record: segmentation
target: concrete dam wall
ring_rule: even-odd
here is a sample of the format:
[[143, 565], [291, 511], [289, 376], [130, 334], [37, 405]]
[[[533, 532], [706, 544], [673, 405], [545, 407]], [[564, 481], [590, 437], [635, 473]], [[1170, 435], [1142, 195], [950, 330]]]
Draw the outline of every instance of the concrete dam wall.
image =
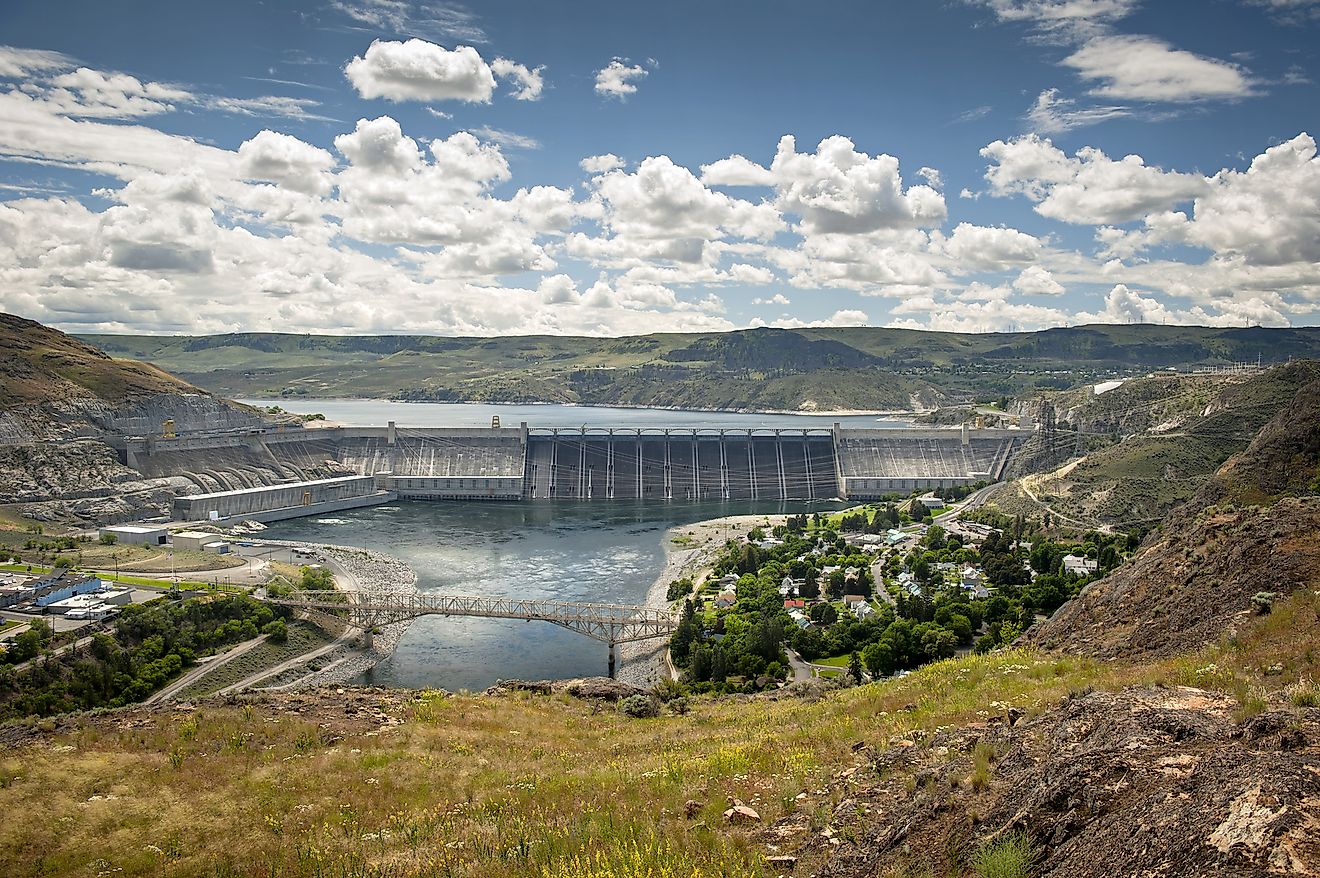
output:
[[692, 432], [663, 434], [618, 432], [614, 435], [572, 434], [529, 436], [524, 496], [530, 499], [699, 501], [730, 499], [824, 499], [838, 496], [838, 481], [834, 463], [832, 438], [828, 435], [746, 435]]
[[876, 430], [789, 430], [531, 429], [527, 427], [482, 429], [400, 428], [386, 427], [299, 428], [128, 439], [120, 450], [125, 463], [148, 475], [187, 477], [201, 493], [223, 492], [227, 514], [242, 515], [247, 503], [255, 513], [270, 501], [261, 488], [343, 476], [371, 477], [376, 491], [413, 499], [626, 502], [686, 502], [736, 500], [872, 499], [886, 494], [939, 489], [1000, 478], [1015, 451], [1030, 434], [1026, 430], [910, 429]]

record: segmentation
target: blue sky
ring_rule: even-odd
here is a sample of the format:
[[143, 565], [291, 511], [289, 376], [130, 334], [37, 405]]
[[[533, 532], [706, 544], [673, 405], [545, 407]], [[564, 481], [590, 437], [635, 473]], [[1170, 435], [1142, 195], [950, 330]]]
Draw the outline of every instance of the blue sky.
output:
[[0, 14], [0, 308], [77, 331], [191, 332], [258, 331], [617, 334], [777, 325], [888, 325], [989, 332], [1088, 322], [1302, 325], [1320, 323], [1320, 164], [1315, 151], [1320, 0], [944, 0], [937, 2], [410, 3], [393, 0], [203, 4], [8, 3]]

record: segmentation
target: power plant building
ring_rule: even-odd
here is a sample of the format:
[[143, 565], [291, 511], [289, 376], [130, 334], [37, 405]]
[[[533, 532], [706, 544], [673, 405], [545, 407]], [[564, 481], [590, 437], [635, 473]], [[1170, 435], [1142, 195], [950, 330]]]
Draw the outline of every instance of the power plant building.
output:
[[[395, 498], [393, 492], [378, 490], [375, 478], [368, 476], [349, 476], [179, 497], [174, 500], [172, 518], [177, 521], [206, 521], [222, 523], [235, 519], [270, 521], [372, 505]], [[216, 534], [205, 534], [208, 543], [216, 540]], [[181, 534], [176, 533], [173, 539], [177, 547]], [[198, 543], [197, 550], [201, 550], [206, 543]]]

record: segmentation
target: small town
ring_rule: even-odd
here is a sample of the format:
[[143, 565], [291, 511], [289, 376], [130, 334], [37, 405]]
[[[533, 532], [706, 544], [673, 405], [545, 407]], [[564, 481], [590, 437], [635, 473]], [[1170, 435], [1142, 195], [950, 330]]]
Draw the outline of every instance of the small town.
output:
[[1088, 583], [1119, 564], [1139, 544], [1139, 534], [1043, 534], [1040, 522], [966, 520], [948, 510], [951, 501], [929, 494], [826, 514], [788, 516], [784, 524], [754, 528], [737, 540], [729, 540], [704, 581], [677, 580], [669, 588], [671, 600], [686, 599], [683, 619], [671, 642], [671, 658], [697, 690], [752, 691], [789, 680], [851, 675], [856, 682], [905, 673], [929, 661], [990, 650], [1010, 642], [1039, 618], [1045, 618]]

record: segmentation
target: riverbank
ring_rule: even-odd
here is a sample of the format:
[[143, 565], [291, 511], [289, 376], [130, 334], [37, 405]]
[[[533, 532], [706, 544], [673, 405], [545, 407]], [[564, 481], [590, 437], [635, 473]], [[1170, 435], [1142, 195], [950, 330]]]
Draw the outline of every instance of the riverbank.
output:
[[[668, 588], [672, 581], [690, 577], [698, 585], [710, 571], [719, 553], [728, 540], [743, 537], [756, 526], [768, 529], [786, 522], [787, 514], [742, 514], [723, 517], [669, 528], [662, 539], [666, 558], [664, 566], [647, 591], [645, 606], [669, 608]], [[618, 680], [638, 686], [649, 687], [672, 674], [666, 657], [668, 641], [665, 637], [625, 644], [619, 646], [620, 666], [616, 674]]]
[[[264, 545], [312, 549], [318, 553], [334, 575], [339, 588], [353, 597], [367, 598], [386, 593], [416, 593], [417, 574], [403, 561], [380, 552], [356, 547], [282, 540], [259, 540]], [[365, 651], [354, 645], [360, 639], [347, 632], [341, 636], [332, 649], [316, 656], [320, 669], [278, 688], [303, 688], [328, 685], [342, 685], [356, 680], [366, 671], [391, 655], [400, 640], [411, 624], [411, 619], [401, 622], [382, 626], [374, 636], [372, 648]]]

